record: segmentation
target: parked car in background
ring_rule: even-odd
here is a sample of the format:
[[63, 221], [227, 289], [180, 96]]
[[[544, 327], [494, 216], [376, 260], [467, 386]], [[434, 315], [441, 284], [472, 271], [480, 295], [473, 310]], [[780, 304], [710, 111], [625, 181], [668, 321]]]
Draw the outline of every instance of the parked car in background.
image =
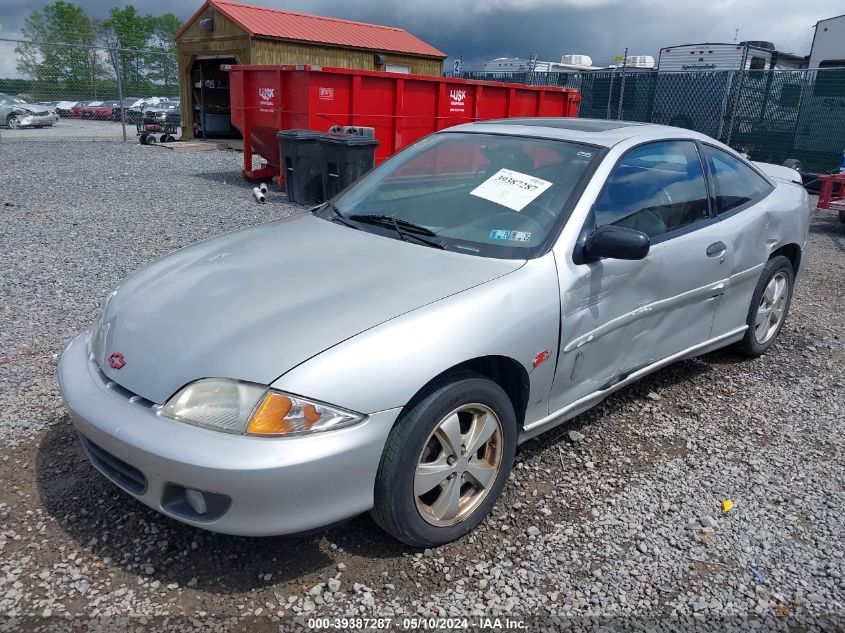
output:
[[758, 356], [771, 349], [787, 316], [796, 280], [807, 266], [811, 204], [796, 172], [782, 166], [753, 164], [722, 143], [690, 130], [624, 121], [528, 118], [463, 124], [426, 137], [380, 165], [334, 199], [313, 210], [218, 237], [174, 252], [123, 280], [107, 297], [96, 325], [73, 340], [58, 361], [59, 386], [88, 458], [103, 475], [140, 501], [174, 519], [208, 530], [243, 535], [296, 533], [332, 524], [369, 510], [386, 532], [415, 547], [431, 547], [462, 537], [487, 516], [508, 481], [516, 446], [595, 406], [612, 393], [669, 364], [732, 344], [741, 355]]
[[94, 118], [94, 111], [98, 108], [103, 105], [104, 102], [100, 101], [89, 101], [79, 109], [79, 117], [82, 118], [88, 118], [86, 119]]
[[67, 117], [72, 118], [80, 118], [82, 115], [82, 109], [91, 103], [95, 103], [97, 102], [85, 101], [78, 101], [69, 109]]
[[166, 123], [179, 124], [181, 120], [181, 116], [180, 101], [177, 100], [173, 101], [166, 101], [162, 102], [157, 105], [148, 107], [144, 112], [144, 121], [157, 123], [161, 124]]
[[4, 125], [10, 128], [51, 126], [57, 122], [59, 118], [55, 112], [43, 106], [29, 103], [16, 97], [0, 94], [0, 125]]
[[114, 101], [108, 101], [104, 102], [97, 102], [91, 103], [81, 109], [82, 118], [101, 120], [109, 120], [112, 118], [114, 109], [118, 104]]
[[59, 102], [57, 101], [43, 101], [35, 103], [35, 105], [40, 106], [44, 108], [53, 112], [56, 112], [57, 106]]
[[115, 121], [121, 121], [121, 104], [125, 112], [130, 108], [139, 105], [143, 102], [143, 99], [136, 97], [128, 97], [119, 102], [115, 102], [112, 112], [112, 119]]
[[169, 101], [169, 99], [165, 97], [147, 97], [140, 100], [140, 102], [128, 108], [126, 112], [128, 122], [136, 123], [144, 120], [144, 112], [148, 109], [158, 106]]
[[70, 110], [79, 103], [75, 101], [57, 101], [55, 112], [61, 117], [66, 117], [70, 116]]

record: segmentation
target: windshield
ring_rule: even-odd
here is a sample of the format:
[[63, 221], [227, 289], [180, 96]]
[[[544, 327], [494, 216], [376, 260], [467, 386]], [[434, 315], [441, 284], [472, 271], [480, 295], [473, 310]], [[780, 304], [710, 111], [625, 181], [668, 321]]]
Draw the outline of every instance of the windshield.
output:
[[603, 151], [593, 146], [547, 139], [467, 133], [441, 133], [424, 138], [384, 163], [343, 194], [317, 215], [397, 239], [410, 232], [427, 236], [443, 249], [490, 257], [527, 259], [542, 253], [559, 232], [577, 198], [577, 194]]

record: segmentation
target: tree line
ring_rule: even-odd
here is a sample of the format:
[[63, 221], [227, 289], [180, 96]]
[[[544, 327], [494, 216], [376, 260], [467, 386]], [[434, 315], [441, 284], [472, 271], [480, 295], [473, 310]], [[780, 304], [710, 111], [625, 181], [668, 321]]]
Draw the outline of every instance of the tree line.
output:
[[75, 98], [117, 96], [117, 79], [119, 75], [125, 95], [177, 94], [178, 90], [178, 72], [173, 35], [181, 26], [181, 21], [172, 13], [157, 15], [141, 15], [133, 5], [111, 8], [106, 20], [97, 20], [88, 15], [83, 8], [67, 0], [55, 0], [52, 4], [30, 13], [22, 29], [24, 41], [15, 47], [17, 69], [20, 74], [31, 78], [28, 87], [33, 96]]

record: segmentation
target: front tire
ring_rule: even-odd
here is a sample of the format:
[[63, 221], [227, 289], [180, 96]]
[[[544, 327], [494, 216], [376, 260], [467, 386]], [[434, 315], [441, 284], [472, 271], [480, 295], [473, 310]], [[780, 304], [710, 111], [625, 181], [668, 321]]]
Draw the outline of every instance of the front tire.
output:
[[10, 114], [7, 119], [6, 123], [7, 123], [8, 128], [13, 129], [17, 129], [20, 125], [20, 121], [18, 115], [14, 114]]
[[795, 272], [790, 261], [786, 257], [776, 256], [769, 260], [762, 271], [753, 295], [746, 323], [748, 327], [744, 337], [737, 345], [738, 351], [750, 357], [756, 357], [765, 353], [774, 343], [785, 321], [791, 302], [794, 285]]
[[404, 412], [388, 437], [376, 479], [374, 508], [371, 513], [377, 523], [398, 540], [416, 547], [436, 546], [458, 539], [472, 530], [488, 515], [507, 481], [515, 453], [517, 434], [516, 418], [511, 400], [499, 385], [477, 374], [464, 373], [440, 379], [430, 386], [409, 410]]

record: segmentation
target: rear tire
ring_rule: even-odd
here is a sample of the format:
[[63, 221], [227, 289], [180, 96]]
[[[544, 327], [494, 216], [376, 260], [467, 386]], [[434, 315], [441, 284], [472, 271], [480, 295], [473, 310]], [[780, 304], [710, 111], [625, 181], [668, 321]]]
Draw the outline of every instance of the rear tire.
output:
[[838, 211], [838, 215], [839, 221], [845, 223], [845, 210], [842, 210], [842, 209]]
[[790, 261], [785, 256], [776, 256], [769, 260], [762, 271], [753, 295], [746, 322], [748, 326], [743, 339], [736, 345], [736, 349], [746, 356], [755, 357], [762, 355], [773, 345], [785, 321], [791, 302], [793, 292], [795, 272]]
[[438, 379], [419, 397], [412, 408], [404, 412], [390, 433], [384, 449], [375, 484], [375, 502], [371, 515], [382, 528], [400, 541], [415, 547], [437, 546], [460, 538], [472, 530], [489, 514], [508, 479], [516, 448], [517, 424], [511, 400], [499, 385], [477, 374], [467, 372]]

